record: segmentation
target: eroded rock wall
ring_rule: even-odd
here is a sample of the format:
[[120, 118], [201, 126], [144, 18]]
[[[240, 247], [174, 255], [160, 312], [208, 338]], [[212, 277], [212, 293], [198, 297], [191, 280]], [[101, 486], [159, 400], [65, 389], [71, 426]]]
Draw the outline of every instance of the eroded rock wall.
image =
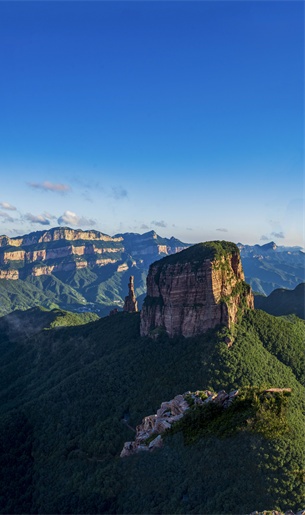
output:
[[228, 327], [236, 321], [238, 309], [242, 307], [253, 308], [253, 296], [249, 287], [244, 281], [244, 276], [237, 246], [236, 251], [219, 257], [214, 256], [200, 261], [185, 260], [188, 250], [182, 252], [184, 259], [173, 263], [166, 258], [151, 265], [147, 279], [147, 295], [141, 313], [141, 336], [152, 335], [158, 331], [164, 329], [170, 337], [181, 335], [188, 337], [203, 333], [219, 324], [223, 324]]

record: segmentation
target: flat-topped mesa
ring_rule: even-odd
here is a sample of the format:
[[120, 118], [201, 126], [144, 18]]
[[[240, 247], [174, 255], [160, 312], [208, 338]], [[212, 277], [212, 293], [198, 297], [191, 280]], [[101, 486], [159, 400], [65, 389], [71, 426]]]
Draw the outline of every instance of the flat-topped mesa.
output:
[[11, 238], [4, 235], [0, 236], [0, 247], [11, 246], [15, 247], [24, 246], [29, 246], [41, 243], [55, 242], [61, 240], [73, 241], [82, 240], [97, 241], [116, 242], [120, 242], [124, 239], [121, 237], [116, 238], [107, 235], [95, 230], [88, 230], [84, 231], [80, 229], [72, 229], [68, 227], [58, 227], [47, 230], [33, 232], [20, 237], [15, 237]]
[[130, 276], [129, 285], [128, 283], [129, 292], [128, 296], [125, 297], [125, 300], [123, 310], [126, 312], [138, 312], [138, 307], [136, 298], [134, 290], [134, 276]]
[[195, 245], [178, 253], [164, 258], [154, 263], [150, 267], [147, 279], [147, 293], [141, 313], [141, 336], [153, 336], [164, 329], [170, 337], [181, 335], [189, 337], [201, 334], [220, 324], [229, 327], [237, 321], [237, 314], [239, 309], [254, 309], [254, 299], [249, 285], [244, 282], [244, 276], [238, 247], [233, 243], [222, 241], [214, 241]]

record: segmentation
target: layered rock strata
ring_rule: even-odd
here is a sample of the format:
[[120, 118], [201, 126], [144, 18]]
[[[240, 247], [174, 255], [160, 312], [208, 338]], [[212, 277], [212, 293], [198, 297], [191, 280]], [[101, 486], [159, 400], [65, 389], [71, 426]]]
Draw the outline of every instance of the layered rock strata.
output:
[[19, 237], [12, 238], [5, 236], [0, 236], [0, 246], [17, 246], [15, 247], [33, 245], [35, 244], [63, 240], [73, 241], [82, 240], [115, 242], [120, 242], [124, 239], [121, 237], [111, 237], [98, 231], [92, 230], [85, 231], [72, 229], [67, 227], [60, 227], [45, 231], [38, 231]]
[[138, 311], [138, 307], [134, 289], [134, 277], [130, 275], [129, 285], [128, 283], [129, 292], [128, 296], [125, 297], [125, 300], [123, 310], [130, 313], [132, 312], [136, 312]]
[[221, 324], [229, 327], [236, 322], [238, 309], [254, 308], [254, 299], [250, 288], [245, 282], [238, 247], [232, 243], [224, 242], [208, 242], [193, 246], [177, 254], [165, 258], [150, 265], [147, 281], [147, 294], [141, 314], [141, 336], [154, 336], [164, 329], [170, 337], [181, 335], [188, 337], [194, 336], [205, 332], [209, 329]]
[[19, 237], [0, 236], [0, 271], [3, 272], [0, 279], [23, 279], [28, 276], [48, 275], [61, 271], [69, 271], [81, 268], [91, 268], [117, 264], [116, 272], [124, 273], [131, 267], [135, 266], [145, 270], [151, 262], [162, 256], [172, 254], [188, 246], [173, 238], [169, 239], [160, 238], [157, 234], [152, 231], [143, 235], [135, 234], [116, 235], [112, 237], [95, 230], [83, 231], [78, 229], [74, 230], [67, 227], [60, 227], [44, 231], [38, 231]]

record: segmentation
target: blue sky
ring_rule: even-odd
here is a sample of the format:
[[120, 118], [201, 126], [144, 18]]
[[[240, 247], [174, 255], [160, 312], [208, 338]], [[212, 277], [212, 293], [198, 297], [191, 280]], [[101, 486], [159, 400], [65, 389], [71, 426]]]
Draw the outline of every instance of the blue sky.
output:
[[0, 234], [15, 235], [60, 225], [86, 229], [93, 228], [112, 235], [119, 232], [144, 232], [153, 229], [162, 236], [174, 236], [188, 242], [223, 239], [252, 244], [273, 240], [284, 245], [304, 245], [304, 2], [284, 1], [227, 1], [117, 1], [0, 2]]

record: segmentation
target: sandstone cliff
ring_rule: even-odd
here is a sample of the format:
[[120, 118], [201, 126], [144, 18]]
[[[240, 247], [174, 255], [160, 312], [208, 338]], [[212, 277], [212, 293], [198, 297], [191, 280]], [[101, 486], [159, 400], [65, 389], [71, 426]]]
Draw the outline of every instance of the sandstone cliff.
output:
[[[142, 235], [134, 234], [119, 235], [112, 237], [95, 230], [84, 231], [71, 229], [67, 227], [59, 227], [44, 231], [37, 231], [20, 237], [12, 238], [5, 236], [0, 236], [0, 269], [9, 266], [19, 270], [19, 275], [23, 277], [29, 276], [48, 275], [54, 271], [64, 271], [87, 267], [92, 268], [117, 263], [117, 272], [126, 272], [130, 265], [145, 268], [154, 260], [161, 256], [171, 254], [180, 250], [186, 245], [173, 238], [169, 239], [160, 238], [154, 231]], [[85, 261], [77, 261], [80, 256], [86, 256]], [[37, 263], [44, 265], [37, 270], [34, 269]], [[3, 274], [3, 278], [12, 278], [10, 274]], [[17, 278], [15, 273], [13, 279]]]
[[84, 231], [71, 229], [67, 227], [58, 227], [56, 228], [44, 231], [39, 231], [28, 234], [21, 237], [10, 238], [6, 236], [0, 236], [0, 246], [25, 246], [48, 242], [52, 242], [62, 240], [74, 241], [81, 240], [96, 241], [119, 242], [124, 239], [121, 237], [111, 237], [98, 231], [92, 230]]
[[190, 337], [204, 332], [221, 324], [229, 327], [236, 322], [238, 310], [242, 308], [254, 308], [254, 302], [250, 287], [245, 283], [238, 247], [232, 243], [226, 242], [208, 242], [196, 245], [152, 264], [147, 277], [147, 295], [141, 313], [141, 336], [153, 335], [163, 330], [171, 337], [179, 335]]

